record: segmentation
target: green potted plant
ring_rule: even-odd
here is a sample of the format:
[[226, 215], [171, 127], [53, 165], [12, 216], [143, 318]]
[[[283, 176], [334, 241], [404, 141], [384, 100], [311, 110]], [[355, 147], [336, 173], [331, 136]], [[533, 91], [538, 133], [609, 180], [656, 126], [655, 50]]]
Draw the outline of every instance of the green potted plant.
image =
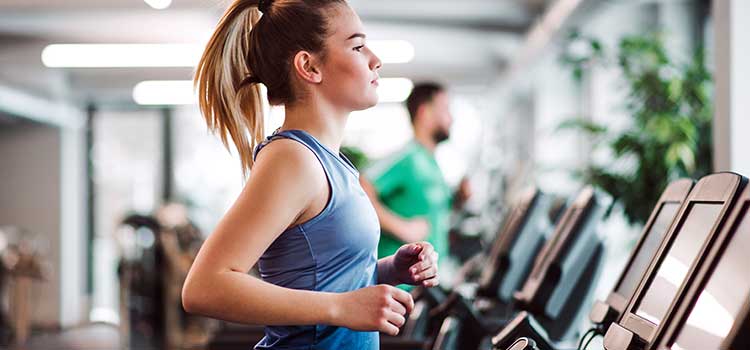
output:
[[655, 34], [623, 37], [613, 54], [607, 51], [599, 40], [573, 32], [569, 37], [569, 44], [578, 46], [579, 50], [566, 50], [560, 60], [570, 67], [575, 79], [580, 81], [592, 66], [616, 66], [620, 73], [626, 94], [622, 105], [631, 119], [628, 127], [623, 130], [612, 130], [609, 126], [581, 118], [568, 120], [561, 125], [560, 129], [573, 129], [582, 131], [593, 138], [595, 151], [603, 148], [612, 156], [605, 162], [593, 162], [577, 174], [585, 181], [600, 188], [612, 196], [612, 205], [621, 204], [629, 222], [639, 224], [646, 221], [661, 192], [670, 181], [683, 177], [697, 178], [712, 172], [712, 116], [713, 112], [711, 75], [706, 68], [703, 51], [699, 49], [688, 63], [676, 62], [667, 52], [659, 35]]

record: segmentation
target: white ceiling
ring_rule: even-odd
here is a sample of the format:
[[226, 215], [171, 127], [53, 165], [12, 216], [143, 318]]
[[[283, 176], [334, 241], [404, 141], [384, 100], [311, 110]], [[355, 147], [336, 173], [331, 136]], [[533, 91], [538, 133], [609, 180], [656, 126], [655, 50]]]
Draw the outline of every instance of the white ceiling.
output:
[[[15, 87], [36, 95], [69, 97], [79, 101], [88, 101], [129, 103], [132, 87], [139, 81], [149, 79], [190, 79], [192, 72], [189, 68], [92, 69], [49, 69], [42, 66], [40, 56], [42, 48], [49, 43], [204, 43], [226, 5], [226, 0], [173, 0], [172, 6], [165, 10], [153, 10], [141, 0], [0, 0], [0, 84]], [[376, 39], [403, 39], [415, 45], [416, 57], [411, 63], [385, 65], [381, 75], [386, 77], [405, 76], [414, 79], [438, 79], [458, 89], [487, 86], [503, 69], [519, 48], [525, 32], [543, 8], [544, 0], [349, 0], [363, 20], [369, 37]]]

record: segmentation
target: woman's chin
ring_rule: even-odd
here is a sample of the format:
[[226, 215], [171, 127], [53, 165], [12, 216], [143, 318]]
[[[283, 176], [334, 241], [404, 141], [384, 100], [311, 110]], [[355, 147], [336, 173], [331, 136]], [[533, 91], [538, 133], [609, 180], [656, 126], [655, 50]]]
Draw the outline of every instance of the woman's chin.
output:
[[373, 96], [375, 97], [369, 98], [361, 103], [355, 110], [365, 110], [375, 106], [378, 104], [378, 99], [377, 95]]

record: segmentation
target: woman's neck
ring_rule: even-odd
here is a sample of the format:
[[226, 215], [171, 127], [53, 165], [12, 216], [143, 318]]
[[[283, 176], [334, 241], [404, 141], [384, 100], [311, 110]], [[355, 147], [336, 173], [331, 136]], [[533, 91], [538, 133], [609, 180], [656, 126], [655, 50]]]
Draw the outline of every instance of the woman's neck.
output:
[[280, 130], [298, 129], [303, 130], [309, 133], [324, 145], [335, 152], [339, 152], [340, 147], [343, 140], [345, 126], [348, 118], [349, 112], [339, 111], [329, 105], [323, 103], [303, 102], [293, 105], [287, 105], [285, 108], [285, 120]]

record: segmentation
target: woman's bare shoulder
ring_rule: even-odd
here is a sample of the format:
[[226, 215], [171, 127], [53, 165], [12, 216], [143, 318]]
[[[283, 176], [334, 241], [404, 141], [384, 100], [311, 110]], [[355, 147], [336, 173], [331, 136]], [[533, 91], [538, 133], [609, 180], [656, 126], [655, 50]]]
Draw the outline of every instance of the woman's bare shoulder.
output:
[[[306, 146], [294, 140], [288, 139], [277, 139], [264, 147], [258, 154], [250, 174], [249, 183], [266, 183], [271, 182], [294, 188], [305, 188], [309, 190], [319, 187], [323, 191], [326, 183], [322, 166], [314, 153]], [[314, 191], [306, 191], [312, 194], [318, 194]]]
[[297, 141], [290, 139], [277, 139], [264, 146], [257, 156], [256, 161], [252, 169], [253, 171], [257, 171], [263, 168], [273, 168], [277, 169], [282, 168], [299, 171], [314, 171], [320, 169], [321, 165], [316, 156], [308, 147]]

